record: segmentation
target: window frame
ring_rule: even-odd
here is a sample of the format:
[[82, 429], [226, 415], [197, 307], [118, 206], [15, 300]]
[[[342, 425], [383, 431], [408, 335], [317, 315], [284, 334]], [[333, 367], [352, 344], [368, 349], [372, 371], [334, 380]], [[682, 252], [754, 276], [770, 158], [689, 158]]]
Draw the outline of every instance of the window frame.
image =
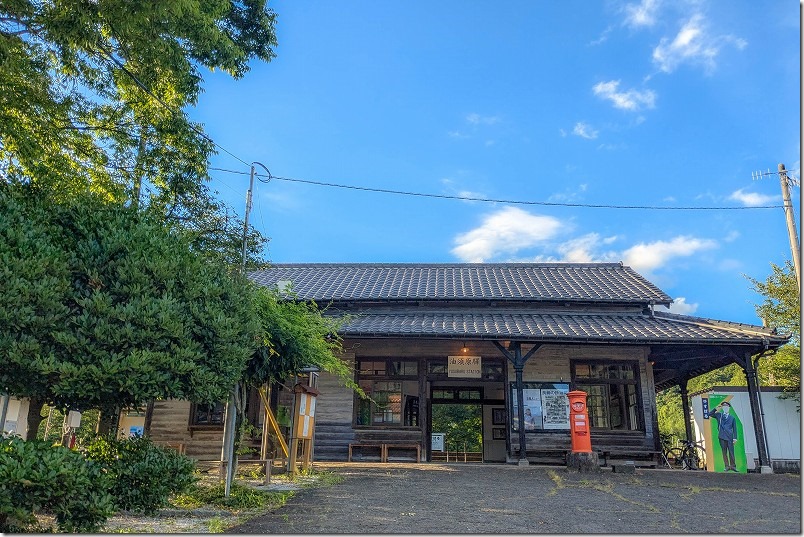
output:
[[[421, 422], [418, 412], [418, 408], [421, 403], [420, 384], [419, 379], [424, 361], [416, 359], [392, 357], [368, 357], [355, 357], [355, 382], [359, 385], [363, 382], [400, 383], [400, 412], [400, 421], [396, 423], [392, 422], [372, 423], [371, 416], [368, 424], [359, 424], [359, 418], [364, 404], [369, 404], [369, 416], [373, 415], [376, 405], [369, 401], [364, 401], [355, 394], [353, 409], [352, 427], [357, 429], [386, 428], [421, 429]], [[404, 425], [408, 412], [405, 399], [404, 382], [416, 382], [417, 389], [414, 396], [418, 399], [415, 415], [416, 425]], [[408, 364], [416, 364], [416, 374], [393, 374], [393, 362], [402, 362]], [[362, 364], [367, 362], [384, 362], [384, 371], [380, 374], [361, 373]], [[377, 372], [382, 370], [376, 368], [372, 370]], [[407, 368], [403, 366], [403, 371], [407, 372]]]
[[[217, 402], [212, 404], [192, 403], [190, 409], [188, 420], [188, 428], [195, 430], [222, 430], [224, 427], [226, 402]], [[219, 405], [222, 405], [221, 414], [221, 419], [220, 423], [199, 423], [197, 420], [198, 412], [201, 407], [213, 408]]]
[[[645, 415], [643, 403], [640, 362], [636, 360], [621, 360], [587, 359], [580, 358], [571, 360], [571, 382], [574, 390], [580, 390], [582, 386], [604, 386], [603, 399], [609, 403], [599, 408], [605, 409], [608, 426], [591, 426], [592, 431], [622, 434], [646, 433]], [[616, 386], [619, 392], [619, 387], [634, 386], [634, 393], [636, 397], [636, 423], [634, 427], [629, 423], [631, 420], [628, 401], [627, 387], [622, 394], [618, 394], [618, 398], [626, 403], [625, 408], [620, 410], [620, 416], [626, 420], [626, 428], [616, 428], [612, 425], [611, 408], [612, 386]], [[578, 365], [599, 366], [620, 366], [628, 365], [633, 373], [633, 379], [613, 378], [586, 378], [577, 376], [577, 369]], [[590, 415], [590, 425], [593, 417]], [[590, 407], [587, 403], [587, 412]]]

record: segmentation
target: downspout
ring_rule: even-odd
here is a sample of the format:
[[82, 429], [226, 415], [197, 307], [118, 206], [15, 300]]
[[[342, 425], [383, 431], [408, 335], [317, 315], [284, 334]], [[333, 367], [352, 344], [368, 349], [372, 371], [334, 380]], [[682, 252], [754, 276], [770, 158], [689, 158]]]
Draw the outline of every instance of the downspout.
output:
[[767, 429], [765, 425], [765, 417], [761, 391], [761, 385], [758, 373], [758, 369], [759, 361], [762, 357], [775, 355], [776, 350], [769, 350], [769, 344], [767, 339], [763, 337], [763, 351], [756, 356], [754, 362], [754, 370], [757, 373], [756, 378], [757, 398], [763, 425], [762, 431], [767, 452], [768, 464], [772, 467], [772, 459], [770, 453], [770, 448], [767, 436]]

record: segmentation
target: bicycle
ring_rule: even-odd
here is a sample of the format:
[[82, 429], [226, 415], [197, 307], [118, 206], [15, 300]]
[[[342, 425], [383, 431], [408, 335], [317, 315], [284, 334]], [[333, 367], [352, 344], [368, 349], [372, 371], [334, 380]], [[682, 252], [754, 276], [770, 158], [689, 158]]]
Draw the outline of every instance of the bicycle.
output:
[[705, 462], [705, 453], [701, 442], [693, 442], [683, 439], [681, 441], [682, 446], [671, 449], [673, 458], [676, 462], [677, 467], [687, 470], [701, 470], [705, 469], [704, 460]]
[[660, 434], [662, 450], [661, 454], [665, 465], [671, 469], [680, 469], [682, 466], [681, 460], [682, 456], [682, 448], [674, 447], [675, 441], [675, 436]]

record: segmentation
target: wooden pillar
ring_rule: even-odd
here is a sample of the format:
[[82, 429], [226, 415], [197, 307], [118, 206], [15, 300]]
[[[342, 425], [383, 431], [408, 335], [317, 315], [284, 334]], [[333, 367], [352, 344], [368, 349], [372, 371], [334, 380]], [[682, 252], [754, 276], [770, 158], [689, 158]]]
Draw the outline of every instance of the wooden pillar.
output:
[[680, 389], [683, 415], [684, 421], [686, 440], [690, 442], [694, 442], [693, 436], [691, 419], [692, 419], [690, 410], [688, 390], [688, 384], [689, 378], [685, 376], [680, 384]]
[[523, 375], [524, 363], [521, 352], [521, 343], [515, 341], [514, 346], [514, 359], [513, 364], [515, 372], [515, 383], [517, 394], [517, 410], [519, 429], [519, 465], [528, 465], [526, 453], [526, 437], [524, 423], [524, 396]]
[[510, 347], [513, 351], [513, 355], [498, 342], [493, 340], [494, 344], [507, 359], [512, 362], [516, 374], [515, 381], [515, 387], [517, 391], [517, 411], [519, 427], [519, 465], [524, 466], [529, 464], [526, 454], [526, 439], [524, 427], [524, 399], [523, 374], [524, 366], [528, 359], [540, 348], [541, 344], [535, 344], [524, 357], [521, 352], [521, 342], [511, 342]]
[[768, 455], [767, 446], [765, 442], [764, 424], [761, 414], [761, 410], [758, 391], [758, 382], [756, 369], [751, 359], [750, 353], [745, 353], [743, 367], [746, 377], [748, 388], [748, 393], [754, 427], [760, 470], [764, 473], [772, 472]]

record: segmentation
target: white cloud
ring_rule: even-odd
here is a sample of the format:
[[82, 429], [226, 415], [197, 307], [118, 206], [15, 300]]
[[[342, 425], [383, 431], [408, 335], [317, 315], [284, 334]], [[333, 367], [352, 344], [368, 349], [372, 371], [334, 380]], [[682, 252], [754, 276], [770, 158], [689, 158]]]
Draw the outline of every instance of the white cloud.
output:
[[685, 297], [676, 297], [669, 308], [664, 306], [657, 306], [656, 309], [662, 311], [668, 311], [672, 313], [686, 315], [691, 315], [698, 309], [699, 305], [698, 303], [687, 303]]
[[641, 91], [633, 89], [625, 91], [619, 91], [620, 80], [614, 80], [606, 82], [600, 82], [593, 87], [593, 91], [595, 95], [610, 101], [617, 108], [630, 111], [637, 111], [643, 108], [653, 108], [655, 104], [656, 94], [651, 90], [647, 90]]
[[471, 113], [466, 116], [466, 122], [472, 125], [492, 125], [500, 122], [500, 118], [497, 116], [482, 116], [477, 113]]
[[621, 258], [618, 253], [613, 251], [605, 252], [595, 252], [602, 245], [607, 245], [613, 243], [618, 238], [614, 236], [601, 239], [600, 235], [596, 233], [590, 233], [580, 237], [570, 240], [558, 245], [557, 250], [561, 256], [561, 260], [567, 262], [577, 262], [582, 263], [612, 261], [617, 261]]
[[595, 139], [598, 135], [598, 131], [594, 129], [588, 124], [584, 122], [577, 122], [573, 130], [573, 134], [581, 137], [587, 139]]
[[648, 272], [663, 266], [670, 260], [677, 257], [688, 257], [700, 251], [717, 247], [717, 242], [710, 239], [703, 239], [687, 236], [678, 236], [669, 241], [657, 241], [649, 243], [639, 243], [622, 252], [624, 264], [639, 272]]
[[745, 206], [759, 206], [771, 203], [780, 199], [780, 196], [758, 194], [758, 193], [745, 192], [744, 189], [738, 189], [729, 196], [728, 199], [740, 202]]
[[716, 59], [724, 45], [729, 44], [740, 50], [747, 46], [747, 40], [730, 35], [714, 35], [710, 30], [707, 22], [701, 13], [696, 13], [684, 23], [676, 36], [671, 40], [665, 37], [653, 51], [653, 60], [660, 70], [667, 73], [672, 73], [680, 64], [687, 63], [695, 65], [702, 65], [707, 72], [712, 71], [716, 66]]
[[656, 15], [658, 10], [659, 4], [658, 0], [643, 0], [638, 4], [627, 4], [624, 9], [626, 15], [625, 24], [632, 27], [649, 27], [654, 25], [656, 21]]
[[460, 259], [466, 262], [482, 262], [501, 253], [512, 253], [541, 243], [555, 236], [562, 227], [562, 223], [558, 219], [548, 216], [534, 215], [518, 208], [508, 207], [487, 216], [479, 227], [455, 237], [455, 247], [451, 252]]
[[592, 46], [596, 46], [601, 44], [608, 40], [609, 34], [613, 31], [614, 27], [609, 25], [601, 34], [599, 38], [590, 42], [589, 45]]

